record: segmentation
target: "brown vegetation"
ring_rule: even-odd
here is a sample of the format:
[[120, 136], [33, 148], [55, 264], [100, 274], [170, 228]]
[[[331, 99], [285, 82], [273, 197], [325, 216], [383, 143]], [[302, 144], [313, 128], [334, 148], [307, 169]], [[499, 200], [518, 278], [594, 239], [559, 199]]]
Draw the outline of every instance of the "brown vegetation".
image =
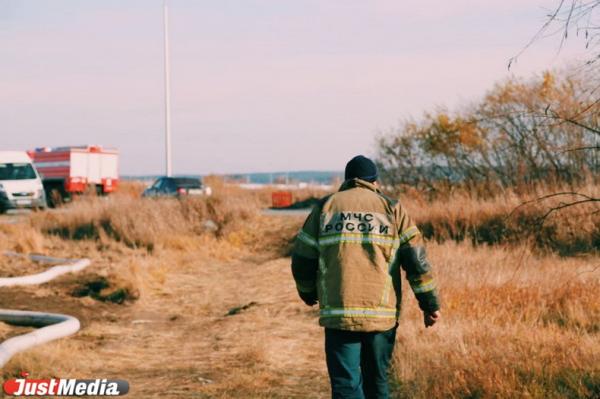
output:
[[[547, 187], [536, 190], [531, 189], [524, 194], [519, 194], [513, 189], [504, 189], [502, 194], [492, 197], [482, 198], [461, 190], [455, 193], [444, 195], [432, 201], [413, 190], [401, 196], [401, 200], [406, 199], [406, 204], [410, 214], [414, 217], [425, 237], [440, 242], [448, 240], [461, 241], [466, 240], [474, 244], [519, 245], [526, 243], [539, 250], [554, 252], [564, 255], [572, 255], [600, 251], [600, 207], [592, 202], [551, 212], [552, 209], [577, 197], [574, 193], [538, 201], [544, 191], [563, 191], [559, 186], [551, 189]], [[578, 188], [579, 192], [597, 195], [600, 191], [598, 186], [590, 184]]]
[[[92, 258], [93, 266], [81, 274], [66, 276], [48, 284], [0, 291], [3, 307], [60, 311], [80, 317], [84, 328], [75, 337], [44, 345], [16, 356], [3, 371], [4, 378], [27, 369], [33, 376], [96, 377], [126, 378], [131, 384], [131, 398], [167, 397], [324, 398], [329, 396], [324, 358], [322, 330], [316, 325], [316, 311], [303, 305], [297, 298], [289, 269], [288, 247], [304, 217], [265, 216], [259, 210], [269, 203], [270, 192], [250, 191], [223, 185], [214, 197], [194, 200], [139, 200], [134, 192], [107, 198], [84, 198], [57, 211], [35, 213], [15, 225], [0, 225], [0, 245], [4, 249], [42, 252], [58, 256]], [[524, 206], [516, 215], [514, 231], [508, 213], [529, 197], [512, 192], [484, 200], [459, 193], [431, 202], [426, 196], [412, 191], [401, 198], [430, 240], [428, 251], [438, 279], [443, 303], [443, 322], [426, 331], [412, 294], [406, 292], [392, 378], [395, 397], [473, 398], [477, 397], [526, 398], [592, 397], [600, 392], [600, 300], [600, 259], [597, 254], [598, 224], [591, 214], [554, 213], [541, 230], [527, 229], [531, 240], [517, 236], [545, 209], [545, 205]], [[3, 275], [19, 272], [13, 260], [0, 259]], [[4, 337], [17, 331], [3, 326], [0, 333]], [[24, 261], [24, 271], [37, 269]], [[560, 257], [554, 251], [564, 255], [578, 253], [578, 257]], [[210, 219], [217, 228], [208, 228], [206, 221]], [[595, 190], [593, 185], [581, 190]]]
[[600, 305], [597, 294], [600, 287], [600, 259], [596, 257], [561, 259], [554, 256], [537, 256], [524, 246], [508, 249], [485, 247], [473, 248], [468, 244], [449, 243], [428, 246], [436, 269], [443, 300], [444, 321], [433, 329], [425, 331], [414, 300], [410, 298], [399, 333], [398, 348], [395, 358], [398, 396], [409, 398], [472, 398], [476, 397], [527, 398], [588, 398], [600, 394]]
[[512, 187], [540, 182], [551, 183], [580, 183], [589, 176], [597, 178], [600, 171], [597, 138], [600, 133], [598, 115], [600, 104], [593, 95], [598, 84], [588, 76], [577, 76], [573, 74], [546, 72], [541, 76], [528, 80], [510, 79], [498, 84], [482, 99], [473, 105], [452, 113], [442, 108], [425, 114], [420, 120], [407, 120], [398, 128], [380, 137], [378, 141], [378, 157], [384, 179], [392, 185], [406, 184], [432, 190], [444, 187], [463, 185], [470, 190], [483, 186], [493, 196], [503, 187]]
[[36, 214], [31, 219], [32, 225], [44, 233], [72, 240], [93, 240], [103, 243], [111, 240], [120, 242], [131, 248], [144, 248], [150, 251], [160, 248], [171, 247], [176, 248], [187, 245], [194, 245], [193, 239], [205, 233], [213, 233], [218, 236], [225, 236], [256, 215], [259, 205], [250, 198], [239, 199], [222, 195], [213, 197], [176, 200], [168, 198], [162, 199], [142, 199], [128, 196], [100, 197], [87, 197], [79, 200], [57, 212]]

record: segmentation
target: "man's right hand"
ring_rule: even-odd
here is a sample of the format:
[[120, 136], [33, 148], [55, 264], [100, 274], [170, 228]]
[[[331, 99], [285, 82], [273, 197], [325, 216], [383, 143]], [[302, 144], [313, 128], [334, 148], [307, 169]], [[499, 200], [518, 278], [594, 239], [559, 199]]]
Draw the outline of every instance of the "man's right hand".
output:
[[306, 305], [311, 306], [315, 305], [318, 301], [316, 293], [299, 293], [300, 296], [303, 301]]
[[424, 323], [426, 328], [433, 326], [441, 317], [441, 315], [440, 310], [429, 313], [431, 312], [424, 312]]

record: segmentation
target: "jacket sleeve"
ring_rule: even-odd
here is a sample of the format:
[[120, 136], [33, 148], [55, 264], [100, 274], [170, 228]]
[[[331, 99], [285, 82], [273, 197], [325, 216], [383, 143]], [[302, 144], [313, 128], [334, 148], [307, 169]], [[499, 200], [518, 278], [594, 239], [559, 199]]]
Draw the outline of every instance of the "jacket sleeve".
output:
[[308, 304], [314, 304], [317, 299], [317, 278], [319, 251], [318, 239], [320, 224], [320, 210], [318, 206], [313, 209], [296, 237], [294, 247], [292, 254], [292, 272], [296, 285], [297, 290], [302, 300]]
[[433, 312], [440, 309], [440, 305], [438, 293], [435, 280], [432, 273], [431, 267], [427, 259], [424, 243], [420, 232], [413, 221], [408, 215], [400, 203], [397, 204], [396, 213], [399, 228], [400, 244], [397, 255], [399, 262], [406, 273], [406, 277], [417, 300], [421, 309], [425, 312]]

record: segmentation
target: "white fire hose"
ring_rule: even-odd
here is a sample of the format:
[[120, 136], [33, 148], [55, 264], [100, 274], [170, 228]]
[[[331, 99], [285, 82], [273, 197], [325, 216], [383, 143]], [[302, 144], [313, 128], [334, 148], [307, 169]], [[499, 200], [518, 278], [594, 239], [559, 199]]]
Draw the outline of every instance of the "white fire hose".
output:
[[[4, 366], [12, 356], [17, 353], [38, 345], [74, 334], [80, 329], [80, 321], [74, 317], [66, 315], [38, 312], [0, 309], [0, 321], [13, 325], [38, 327], [38, 330], [8, 339], [0, 344], [0, 367]], [[68, 263], [52, 267], [41, 273], [20, 277], [0, 278], [0, 287], [41, 284], [49, 281], [63, 274], [80, 271], [90, 265], [90, 259], [69, 260], [36, 255], [23, 255], [9, 252], [4, 255], [13, 256], [25, 256], [34, 261], [45, 263]]]

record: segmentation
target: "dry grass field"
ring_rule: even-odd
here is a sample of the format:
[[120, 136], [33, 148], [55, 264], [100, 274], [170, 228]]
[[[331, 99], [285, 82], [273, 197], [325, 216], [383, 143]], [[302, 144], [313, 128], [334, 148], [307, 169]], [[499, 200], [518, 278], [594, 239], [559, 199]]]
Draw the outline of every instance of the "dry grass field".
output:
[[[26, 253], [33, 252], [68, 257], [91, 257], [93, 265], [80, 274], [65, 276], [39, 287], [0, 289], [1, 307], [64, 312], [81, 318], [83, 328], [76, 336], [32, 349], [13, 358], [2, 371], [4, 379], [26, 369], [35, 377], [125, 378], [131, 383], [131, 398], [327, 398], [329, 390], [323, 352], [323, 333], [317, 324], [316, 309], [306, 307], [297, 298], [289, 267], [289, 245], [304, 218], [261, 215], [260, 209], [269, 202], [269, 191], [250, 192], [224, 185], [216, 188], [217, 195], [205, 201], [138, 200], [139, 186], [130, 186], [111, 198], [84, 198], [57, 211], [35, 213], [14, 224], [0, 224], [0, 249]], [[600, 222], [592, 207], [566, 210], [552, 216], [542, 225], [535, 225], [548, 203], [527, 206], [508, 219], [511, 209], [530, 197], [509, 192], [486, 201], [458, 193], [431, 203], [416, 194], [402, 199], [429, 238], [428, 249], [442, 294], [443, 320], [432, 329], [425, 329], [412, 293], [406, 292], [391, 378], [395, 398], [594, 398], [600, 395]], [[39, 271], [38, 265], [0, 256], [2, 276]], [[0, 340], [24, 331], [0, 324]], [[299, 200], [318, 193], [296, 193]], [[582, 189], [596, 191], [593, 185]]]

